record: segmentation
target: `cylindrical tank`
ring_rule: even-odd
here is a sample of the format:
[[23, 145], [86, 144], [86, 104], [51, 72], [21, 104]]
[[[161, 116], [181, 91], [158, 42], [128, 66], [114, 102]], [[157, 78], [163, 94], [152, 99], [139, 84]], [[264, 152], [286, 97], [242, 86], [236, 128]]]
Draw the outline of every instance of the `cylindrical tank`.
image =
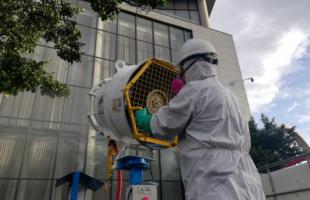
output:
[[171, 89], [171, 81], [176, 77], [177, 72], [173, 65], [164, 61], [153, 58], [141, 63], [141, 64], [129, 66], [122, 61], [117, 61], [115, 65], [116, 69], [116, 74], [109, 79], [104, 80], [94, 89], [92, 93], [95, 98], [92, 104], [92, 112], [91, 114], [92, 124], [96, 124], [97, 129], [113, 139], [127, 143], [140, 143], [152, 149], [161, 149], [171, 147], [177, 144], [177, 137], [169, 136], [163, 136], [153, 135], [152, 133], [144, 132], [138, 128], [136, 124], [135, 113], [140, 109], [147, 107], [150, 112], [154, 113], [162, 106], [167, 104], [168, 102], [174, 95]]

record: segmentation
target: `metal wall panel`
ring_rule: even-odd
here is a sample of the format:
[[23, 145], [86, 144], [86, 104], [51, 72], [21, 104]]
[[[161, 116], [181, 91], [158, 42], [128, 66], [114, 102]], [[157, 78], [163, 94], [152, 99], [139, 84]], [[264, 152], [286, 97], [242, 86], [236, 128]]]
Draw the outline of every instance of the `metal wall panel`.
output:
[[53, 166], [53, 164], [55, 160], [56, 150], [56, 146], [57, 140], [56, 135], [44, 136], [36, 135], [32, 135], [29, 140], [27, 147], [25, 151], [23, 166], [21, 177], [24, 178], [52, 178]]
[[174, 182], [167, 182], [163, 181], [163, 199], [161, 200], [179, 200], [183, 199], [182, 195], [181, 186], [181, 182], [176, 181]]
[[48, 200], [50, 195], [50, 190], [52, 182], [53, 181], [40, 181], [26, 180], [22, 180], [24, 181], [20, 181], [19, 189], [17, 195], [16, 200]]
[[17, 177], [21, 162], [23, 153], [26, 136], [26, 134], [20, 133], [22, 134], [7, 133], [3, 133], [3, 128], [0, 128], [0, 140], [0, 177], [11, 178]]
[[18, 181], [16, 180], [4, 180], [0, 179], [0, 194], [1, 200], [3, 199], [4, 200], [16, 200], [14, 199], [15, 191], [17, 184]]

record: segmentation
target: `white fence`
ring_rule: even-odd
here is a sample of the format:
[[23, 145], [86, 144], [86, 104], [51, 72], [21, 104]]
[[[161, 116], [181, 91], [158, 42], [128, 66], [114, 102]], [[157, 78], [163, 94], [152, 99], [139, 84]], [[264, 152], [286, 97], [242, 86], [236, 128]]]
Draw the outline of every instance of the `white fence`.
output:
[[[271, 172], [267, 166], [260, 170], [268, 173], [261, 174], [261, 178], [267, 200], [310, 200], [310, 160], [308, 160], [296, 165]], [[282, 161], [280, 164], [284, 164]], [[276, 165], [271, 166], [275, 167]]]

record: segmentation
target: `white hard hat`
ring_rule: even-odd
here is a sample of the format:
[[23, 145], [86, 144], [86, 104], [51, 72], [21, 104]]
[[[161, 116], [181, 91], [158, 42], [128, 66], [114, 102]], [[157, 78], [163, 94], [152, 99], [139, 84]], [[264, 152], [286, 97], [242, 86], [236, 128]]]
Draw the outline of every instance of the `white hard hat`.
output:
[[174, 64], [178, 65], [183, 61], [192, 56], [201, 54], [205, 54], [209, 53], [213, 54], [213, 56], [217, 57], [217, 52], [213, 45], [209, 42], [201, 39], [190, 39], [184, 43], [181, 49], [178, 54], [178, 58], [176, 63]]

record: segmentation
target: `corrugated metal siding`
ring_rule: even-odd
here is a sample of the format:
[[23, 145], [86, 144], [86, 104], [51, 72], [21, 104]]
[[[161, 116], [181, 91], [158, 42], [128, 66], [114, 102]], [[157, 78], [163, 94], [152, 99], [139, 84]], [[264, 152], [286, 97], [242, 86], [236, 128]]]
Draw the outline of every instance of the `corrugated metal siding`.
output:
[[0, 140], [0, 177], [8, 177], [13, 178], [18, 176], [18, 172], [21, 162], [23, 152], [24, 148], [25, 139], [25, 135], [8, 135], [0, 134], [1, 139]]

